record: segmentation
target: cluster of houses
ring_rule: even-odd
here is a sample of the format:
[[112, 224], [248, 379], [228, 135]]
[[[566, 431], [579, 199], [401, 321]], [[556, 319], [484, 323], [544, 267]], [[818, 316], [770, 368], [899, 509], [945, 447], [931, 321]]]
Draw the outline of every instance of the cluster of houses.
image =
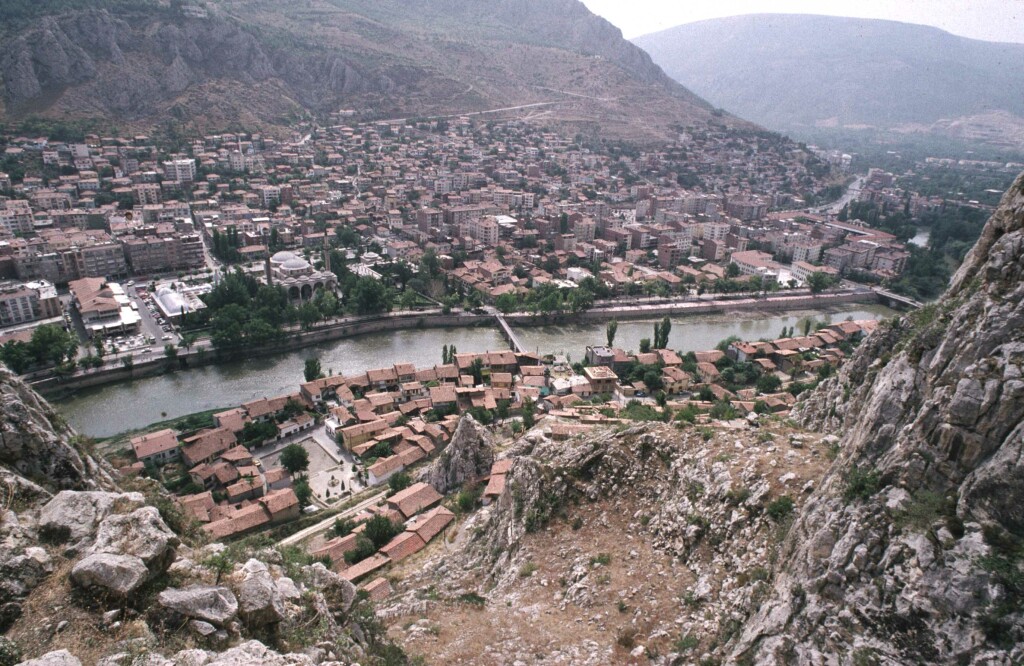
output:
[[[552, 437], [559, 439], [575, 435], [593, 424], [615, 418], [635, 400], [654, 405], [653, 390], [633, 372], [638, 366], [654, 369], [671, 408], [690, 405], [707, 412], [717, 401], [727, 401], [742, 414], [762, 409], [784, 414], [796, 400], [791, 392], [761, 393], [757, 388], [729, 386], [722, 376], [728, 362], [753, 364], [761, 374], [775, 374], [783, 382], [818, 373], [825, 366], [838, 366], [846, 356], [842, 348], [874, 330], [876, 321], [843, 321], [802, 336], [755, 342], [733, 341], [726, 348], [681, 355], [666, 348], [635, 354], [615, 347], [588, 347], [584, 367], [574, 367], [562, 359], [542, 359], [535, 354], [506, 351], [454, 354], [450, 363], [418, 369], [408, 362], [351, 375], [325, 377], [301, 384], [298, 394], [255, 400], [213, 415], [214, 427], [183, 436], [169, 429], [132, 438], [131, 443], [138, 461], [125, 471], [140, 472], [146, 466], [182, 465], [198, 492], [178, 498], [182, 506], [215, 538], [236, 536], [298, 515], [299, 509], [288, 473], [280, 468], [264, 469], [247, 447], [264, 441], [242, 440], [253, 424], [272, 424], [273, 440], [316, 427], [321, 418], [325, 432], [362, 464], [367, 485], [378, 485], [443, 448], [453, 435], [461, 413], [487, 413], [500, 419], [520, 412], [528, 399], [540, 410], [561, 418], [551, 426]], [[492, 475], [491, 484], [500, 484], [502, 471]], [[413, 515], [396, 506], [406, 520]]]
[[[311, 552], [314, 557], [326, 557], [330, 559], [332, 566], [343, 577], [351, 582], [356, 582], [382, 569], [392, 563], [396, 563], [420, 551], [454, 519], [454, 513], [439, 504], [443, 498], [430, 484], [419, 482], [391, 495], [382, 505], [372, 507], [355, 516], [353, 520], [357, 525], [351, 533], [333, 538]], [[404, 524], [404, 530], [394, 537], [377, 552], [364, 559], [350, 564], [345, 560], [345, 555], [357, 549], [357, 542], [366, 527], [366, 521], [375, 516], [383, 516], [395, 524]], [[385, 580], [379, 578], [372, 581], [365, 587], [372, 597], [375, 593], [386, 595], [390, 590]]]
[[455, 354], [451, 363], [418, 369], [412, 364], [398, 364], [353, 375], [328, 377], [301, 384], [300, 394], [308, 403], [326, 411], [326, 432], [348, 451], [368, 464], [365, 476], [369, 485], [377, 485], [409, 466], [428, 457], [450, 439], [458, 422], [458, 414], [477, 409], [498, 410], [500, 404], [506, 404], [510, 411], [517, 409], [526, 398], [537, 400], [541, 397], [545, 369], [537, 355], [497, 351], [477, 354]]
[[285, 414], [290, 401], [295, 401], [297, 396], [284, 396], [273, 399], [260, 399], [214, 415], [214, 427], [185, 435], [168, 428], [130, 438], [130, 444], [138, 462], [121, 469], [125, 473], [141, 473], [146, 467], [160, 469], [168, 465], [180, 466], [190, 479], [189, 488], [203, 490], [178, 497], [178, 503], [186, 513], [202, 524], [205, 531], [213, 537], [220, 539], [243, 534], [297, 517], [300, 512], [299, 502], [293, 490], [291, 475], [282, 467], [266, 468], [239, 439], [247, 423], [262, 421], [275, 424], [280, 437], [307, 429], [316, 422], [304, 410], [278, 423], [273, 420]]

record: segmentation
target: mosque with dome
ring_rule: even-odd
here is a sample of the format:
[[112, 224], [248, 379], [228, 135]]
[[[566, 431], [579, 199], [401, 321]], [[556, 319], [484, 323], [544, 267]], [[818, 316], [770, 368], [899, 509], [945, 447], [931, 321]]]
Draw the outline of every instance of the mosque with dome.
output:
[[[310, 262], [295, 253], [287, 251], [280, 251], [268, 258], [266, 264], [266, 280], [268, 284], [279, 285], [285, 289], [289, 300], [291, 304], [306, 302], [312, 299], [317, 291], [327, 289], [333, 292], [337, 286], [337, 278], [328, 265], [324, 271], [317, 271]], [[325, 260], [329, 262], [329, 257]]]

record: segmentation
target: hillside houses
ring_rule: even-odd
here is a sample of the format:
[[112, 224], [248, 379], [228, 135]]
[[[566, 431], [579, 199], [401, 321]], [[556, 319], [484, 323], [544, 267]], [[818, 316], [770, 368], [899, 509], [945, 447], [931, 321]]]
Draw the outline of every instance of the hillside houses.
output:
[[225, 507], [220, 510], [215, 507], [207, 513], [213, 519], [201, 528], [213, 539], [220, 540], [243, 535], [263, 527], [280, 523], [297, 518], [300, 514], [299, 500], [291, 488], [285, 488], [271, 493], [253, 502], [245, 504], [239, 508], [233, 507]]
[[[422, 550], [454, 520], [455, 514], [443, 506], [437, 506], [443, 497], [426, 483], [418, 483], [394, 494], [383, 504], [364, 511], [354, 517], [355, 529], [346, 535], [333, 537], [311, 552], [314, 557], [326, 557], [330, 559], [333, 568], [348, 580], [355, 582], [389, 565], [400, 561]], [[366, 521], [376, 516], [382, 516], [396, 525], [404, 525], [404, 529], [374, 553], [359, 561], [349, 562], [350, 555], [358, 551]]]

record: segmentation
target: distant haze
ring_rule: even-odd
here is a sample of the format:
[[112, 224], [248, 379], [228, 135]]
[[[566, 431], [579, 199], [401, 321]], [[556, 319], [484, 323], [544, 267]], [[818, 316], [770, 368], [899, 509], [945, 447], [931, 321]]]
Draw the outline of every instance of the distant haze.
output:
[[931, 27], [884, 21], [819, 16], [770, 14], [733, 17], [689, 24], [635, 39], [668, 74], [715, 105], [772, 129], [797, 132], [802, 128], [835, 128], [868, 126], [882, 130], [955, 132], [962, 138], [992, 139], [1014, 145], [1024, 117], [1024, 45], [986, 42], [959, 37]]
[[1024, 43], [1024, 3], [1020, 0], [715, 0], [630, 0], [582, 0], [589, 9], [619, 27], [627, 39], [701, 20], [757, 13], [777, 13], [810, 14], [891, 20], [937, 27], [957, 35], [981, 40]]

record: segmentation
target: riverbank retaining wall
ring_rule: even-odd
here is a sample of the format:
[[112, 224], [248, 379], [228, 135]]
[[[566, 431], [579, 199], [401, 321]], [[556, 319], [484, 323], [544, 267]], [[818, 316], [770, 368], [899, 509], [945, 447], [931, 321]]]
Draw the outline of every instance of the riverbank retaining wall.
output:
[[194, 368], [226, 361], [280, 354], [318, 344], [360, 335], [397, 330], [412, 330], [420, 328], [456, 328], [494, 325], [494, 319], [487, 315], [430, 313], [426, 312], [328, 323], [308, 331], [296, 332], [281, 342], [263, 347], [251, 348], [232, 354], [222, 354], [209, 349], [179, 350], [177, 362], [171, 361], [161, 354], [145, 360], [136, 360], [130, 369], [122, 366], [118, 360], [110, 358], [107, 366], [66, 378], [49, 377], [31, 382], [34, 389], [47, 396], [52, 397], [82, 389], [148, 377], [171, 372], [171, 368]]
[[[308, 331], [296, 332], [277, 344], [259, 348], [251, 348], [235, 354], [221, 354], [209, 349], [179, 350], [177, 365], [183, 368], [193, 368], [225, 361], [279, 354], [314, 345], [382, 331], [485, 326], [497, 326], [494, 317], [486, 314], [444, 314], [437, 310], [418, 313], [404, 313], [325, 323]], [[524, 327], [573, 322], [583, 323], [652, 318], [665, 316], [753, 311], [774, 312], [790, 310], [815, 309], [856, 302], [877, 302], [877, 295], [871, 292], [808, 296], [776, 296], [768, 298], [703, 301], [661, 304], [642, 303], [592, 309], [581, 313], [547, 316], [511, 313], [505, 316], [509, 324]], [[125, 368], [115, 359], [108, 360], [108, 366], [66, 378], [50, 377], [30, 382], [37, 391], [52, 397], [82, 389], [147, 377], [170, 372], [171, 362], [162, 355], [155, 355], [152, 359], [136, 360], [132, 368]]]

